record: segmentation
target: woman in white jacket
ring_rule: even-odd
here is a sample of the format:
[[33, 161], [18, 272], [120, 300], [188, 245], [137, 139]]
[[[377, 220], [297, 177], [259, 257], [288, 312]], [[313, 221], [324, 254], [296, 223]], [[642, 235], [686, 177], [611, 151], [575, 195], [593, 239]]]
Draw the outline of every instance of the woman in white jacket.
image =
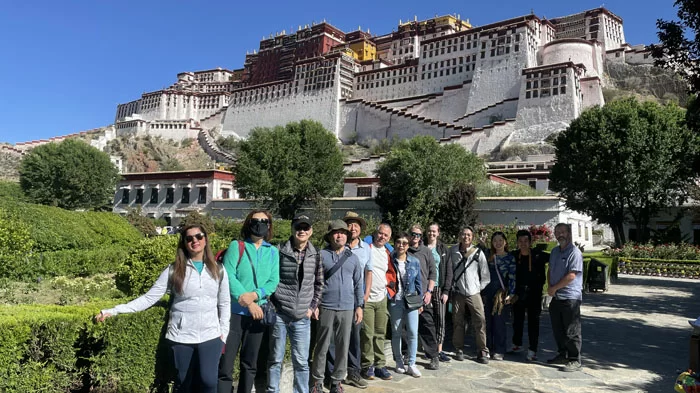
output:
[[[122, 313], [132, 313], [144, 310], [152, 306], [170, 289], [172, 298], [167, 331], [165, 338], [170, 341], [177, 374], [176, 392], [190, 392], [188, 375], [199, 374], [201, 392], [216, 392], [218, 364], [223, 346], [228, 335], [231, 309], [228, 278], [226, 271], [217, 264], [208, 242], [206, 231], [200, 226], [187, 226], [181, 230], [175, 262], [163, 271], [156, 282], [147, 293], [128, 303], [103, 310], [95, 317], [98, 322]], [[198, 367], [197, 373], [189, 372], [191, 367]], [[192, 358], [199, 358], [199, 363], [192, 362]]]

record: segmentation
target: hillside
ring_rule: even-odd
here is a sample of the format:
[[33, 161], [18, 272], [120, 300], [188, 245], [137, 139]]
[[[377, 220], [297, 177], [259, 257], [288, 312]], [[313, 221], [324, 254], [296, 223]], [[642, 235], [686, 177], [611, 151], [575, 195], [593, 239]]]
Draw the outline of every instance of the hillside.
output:
[[188, 139], [178, 142], [158, 137], [131, 137], [123, 136], [110, 141], [105, 149], [108, 154], [121, 156], [125, 160], [126, 166], [126, 172], [145, 172], [202, 169], [214, 168], [214, 162], [194, 139]]
[[614, 86], [604, 89], [604, 96], [606, 102], [629, 96], [633, 96], [642, 101], [653, 101], [662, 104], [674, 102], [682, 107], [686, 107], [688, 99], [685, 82], [671, 71], [649, 65], [632, 65], [608, 62], [606, 68], [608, 81]]

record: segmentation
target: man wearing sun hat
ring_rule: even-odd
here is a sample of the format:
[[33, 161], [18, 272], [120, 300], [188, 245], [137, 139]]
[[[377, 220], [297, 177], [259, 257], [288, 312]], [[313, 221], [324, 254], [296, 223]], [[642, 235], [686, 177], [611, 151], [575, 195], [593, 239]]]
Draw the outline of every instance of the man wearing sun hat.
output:
[[330, 393], [342, 393], [343, 389], [340, 384], [346, 378], [348, 353], [352, 324], [358, 324], [362, 322], [364, 300], [361, 265], [356, 255], [352, 253], [347, 244], [350, 232], [346, 223], [341, 220], [332, 220], [324, 239], [328, 244], [326, 248], [321, 251], [321, 260], [323, 264], [325, 283], [318, 315], [319, 320], [312, 369], [311, 393], [322, 393], [326, 359], [326, 355], [332, 339], [335, 345], [335, 365], [331, 378]]
[[[370, 252], [370, 246], [361, 239], [361, 233], [366, 227], [366, 221], [360, 216], [356, 212], [348, 211], [342, 220], [347, 224], [350, 235], [348, 239], [347, 245], [355, 256], [357, 256], [361, 267], [364, 298], [365, 305], [369, 296], [369, 289], [371, 285], [372, 275], [372, 264]], [[361, 359], [362, 355], [360, 334], [364, 324], [352, 324], [348, 355], [348, 373], [346, 378], [343, 383], [354, 386], [361, 389], [367, 388], [368, 384], [360, 375], [361, 367]], [[335, 357], [334, 345], [331, 342], [327, 360], [327, 374], [331, 374], [334, 367]]]

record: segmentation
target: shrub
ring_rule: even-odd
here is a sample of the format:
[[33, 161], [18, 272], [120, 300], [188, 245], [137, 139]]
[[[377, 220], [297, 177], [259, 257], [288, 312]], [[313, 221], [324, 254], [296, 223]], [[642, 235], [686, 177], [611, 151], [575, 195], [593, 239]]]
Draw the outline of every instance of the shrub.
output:
[[87, 249], [96, 248], [112, 244], [132, 244], [134, 240], [142, 237], [138, 231], [134, 228], [123, 218], [110, 212], [75, 212], [54, 207], [0, 200], [0, 209], [4, 210], [11, 216], [20, 218], [29, 228], [31, 239], [34, 243], [32, 248], [34, 252], [53, 251], [68, 249]]
[[156, 234], [155, 225], [154, 221], [151, 218], [145, 217], [142, 213], [140, 206], [138, 209], [129, 209], [129, 210], [125, 217], [127, 221], [137, 229], [143, 235], [148, 237], [152, 236]]
[[[15, 258], [19, 256], [27, 254], [31, 249], [33, 245], [29, 226], [16, 215], [13, 215], [0, 208], [0, 257], [4, 258]], [[3, 268], [4, 263], [0, 265], [0, 273]]]
[[192, 211], [185, 217], [181, 220], [180, 226], [183, 227], [190, 225], [197, 225], [203, 227], [207, 233], [214, 233], [215, 229], [214, 223], [212, 219], [208, 215], [202, 214], [197, 211]]
[[360, 170], [352, 170], [354, 171], [347, 172], [345, 175], [345, 177], [353, 178], [358, 177], [367, 177], [368, 175], [364, 172]]
[[682, 260], [700, 260], [700, 247], [686, 243], [653, 245], [651, 244], [641, 244], [630, 242], [625, 244], [622, 248], [610, 249], [605, 251], [606, 255], [613, 257], [644, 258]]
[[120, 244], [89, 250], [65, 250], [35, 253], [8, 258], [6, 262], [0, 265], [0, 276], [14, 279], [25, 280], [29, 279], [34, 280], [40, 277], [46, 278], [59, 276], [82, 277], [103, 273], [114, 273], [129, 255], [128, 249]]
[[144, 293], [151, 287], [165, 267], [174, 262], [178, 240], [178, 236], [161, 236], [152, 238], [144, 239], [135, 245], [122, 265], [119, 269], [115, 279], [117, 288], [128, 295], [140, 295]]

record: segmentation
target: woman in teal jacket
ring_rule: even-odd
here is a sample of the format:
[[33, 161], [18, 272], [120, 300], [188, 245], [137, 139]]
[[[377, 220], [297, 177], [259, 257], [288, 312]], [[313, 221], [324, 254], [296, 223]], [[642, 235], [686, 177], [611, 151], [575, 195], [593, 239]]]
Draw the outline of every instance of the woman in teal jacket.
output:
[[[230, 329], [224, 353], [219, 364], [219, 374], [218, 393], [230, 393], [232, 388], [232, 378], [234, 362], [240, 347], [240, 374], [238, 382], [237, 393], [251, 393], [256, 373], [257, 358], [263, 336], [264, 328], [260, 321], [263, 316], [262, 306], [276, 289], [279, 282], [279, 250], [269, 243], [273, 235], [272, 218], [269, 212], [262, 210], [255, 210], [246, 217], [241, 231], [242, 243], [237, 240], [232, 241], [224, 257], [224, 267], [228, 273], [231, 296], [231, 316]], [[244, 245], [242, 251], [238, 244]]]

